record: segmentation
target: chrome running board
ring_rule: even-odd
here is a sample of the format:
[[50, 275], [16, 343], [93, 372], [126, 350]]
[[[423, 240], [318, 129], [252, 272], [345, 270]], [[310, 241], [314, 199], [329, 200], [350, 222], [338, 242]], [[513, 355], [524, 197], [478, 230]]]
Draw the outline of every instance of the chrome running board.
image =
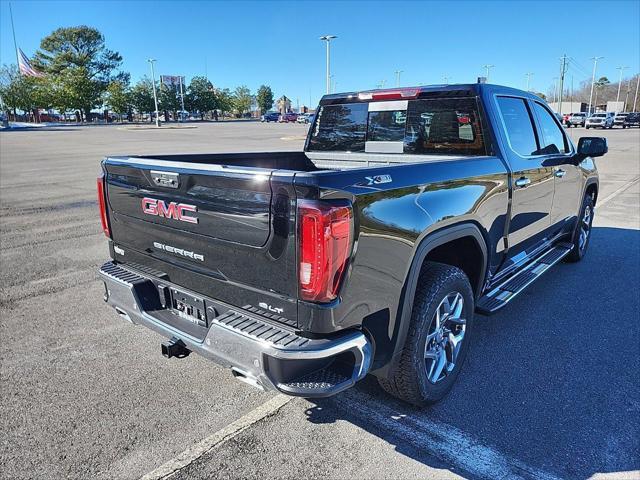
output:
[[476, 304], [476, 311], [481, 314], [488, 315], [492, 314], [504, 307], [520, 293], [544, 274], [550, 268], [561, 260], [572, 251], [573, 245], [569, 243], [559, 243], [515, 273], [515, 274], [507, 278], [501, 283], [479, 299]]

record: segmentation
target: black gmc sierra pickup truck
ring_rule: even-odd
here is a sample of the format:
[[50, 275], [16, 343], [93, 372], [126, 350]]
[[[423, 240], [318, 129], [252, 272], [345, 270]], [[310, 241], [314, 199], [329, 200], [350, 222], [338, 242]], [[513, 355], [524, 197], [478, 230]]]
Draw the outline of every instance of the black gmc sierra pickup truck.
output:
[[441, 399], [456, 380], [474, 333], [474, 312], [487, 315], [500, 309], [560, 260], [578, 261], [586, 254], [599, 185], [593, 158], [607, 153], [606, 139], [594, 137], [581, 138], [576, 149], [549, 107], [538, 97], [516, 89], [486, 84], [469, 84], [366, 91], [323, 96], [302, 152], [133, 156], [105, 157], [97, 184], [102, 226], [109, 242], [111, 260], [99, 269], [105, 285], [104, 299], [125, 320], [151, 328], [168, 339], [161, 346], [165, 357], [184, 357], [193, 351], [230, 368], [235, 377], [257, 387], [305, 397], [329, 396], [348, 388], [371, 372], [386, 391], [420, 406]]

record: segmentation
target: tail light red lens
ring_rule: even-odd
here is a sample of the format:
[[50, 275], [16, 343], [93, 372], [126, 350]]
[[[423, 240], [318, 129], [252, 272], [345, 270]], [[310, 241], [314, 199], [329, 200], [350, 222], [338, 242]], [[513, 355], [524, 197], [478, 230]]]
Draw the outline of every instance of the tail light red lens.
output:
[[299, 284], [301, 298], [308, 301], [319, 302], [329, 302], [337, 297], [342, 278], [347, 265], [352, 241], [352, 226], [353, 214], [351, 206], [339, 206], [313, 201], [300, 201], [298, 205], [299, 237]]
[[100, 217], [103, 231], [108, 238], [111, 238], [106, 208], [105, 189], [105, 178], [102, 172], [97, 178], [97, 192], [99, 209], [100, 213]]

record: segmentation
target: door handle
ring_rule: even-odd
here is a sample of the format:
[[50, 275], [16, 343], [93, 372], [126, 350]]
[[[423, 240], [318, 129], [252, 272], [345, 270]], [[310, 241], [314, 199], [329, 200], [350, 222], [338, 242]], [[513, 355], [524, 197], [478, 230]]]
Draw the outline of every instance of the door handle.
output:
[[531, 182], [531, 180], [529, 178], [525, 177], [521, 177], [515, 181], [515, 185], [518, 187], [524, 187], [530, 184]]
[[554, 175], [559, 178], [562, 178], [566, 173], [567, 172], [562, 169], [559, 169], [554, 172]]

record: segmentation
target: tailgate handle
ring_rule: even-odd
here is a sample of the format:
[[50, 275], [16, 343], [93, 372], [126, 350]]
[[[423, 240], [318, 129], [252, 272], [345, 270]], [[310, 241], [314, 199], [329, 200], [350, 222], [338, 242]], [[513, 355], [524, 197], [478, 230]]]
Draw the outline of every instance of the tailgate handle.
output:
[[179, 186], [179, 174], [174, 172], [154, 171], [153, 170], [150, 172], [154, 184], [161, 187], [165, 187], [177, 189]]

